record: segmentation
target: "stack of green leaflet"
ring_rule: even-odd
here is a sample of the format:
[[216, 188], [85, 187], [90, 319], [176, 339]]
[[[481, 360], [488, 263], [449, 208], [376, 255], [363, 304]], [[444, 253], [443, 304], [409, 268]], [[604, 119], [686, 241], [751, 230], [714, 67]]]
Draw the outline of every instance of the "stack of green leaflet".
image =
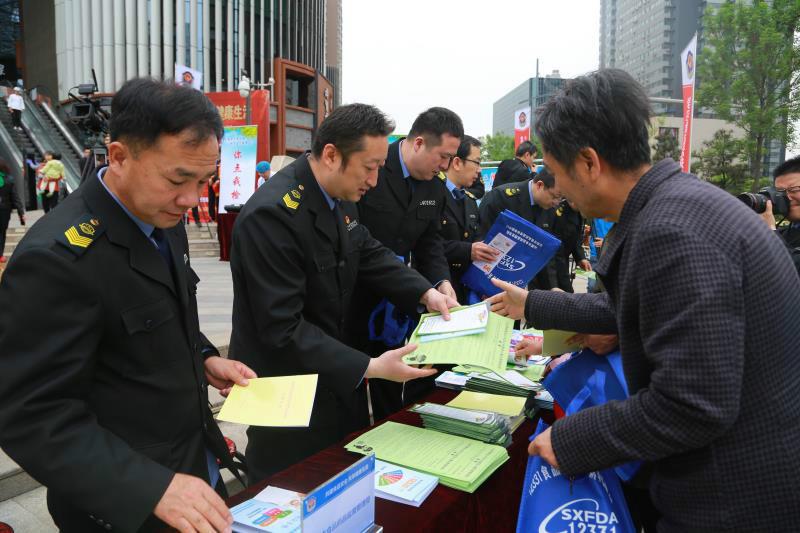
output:
[[485, 312], [485, 330], [466, 330], [470, 333], [464, 336], [462, 332], [428, 335], [425, 326], [431, 324], [441, 326], [453, 327], [447, 321], [430, 322], [433, 318], [440, 318], [434, 314], [423, 314], [419, 325], [412, 335], [409, 342], [418, 345], [414, 352], [403, 357], [404, 362], [414, 365], [423, 364], [455, 364], [468, 365], [502, 373], [506, 368], [514, 320], [487, 311], [484, 303], [460, 309], [456, 312]]
[[514, 370], [508, 370], [502, 374], [489, 372], [483, 373], [475, 373], [471, 374], [465, 385], [465, 390], [470, 391], [511, 396], [528, 397], [531, 393], [543, 389], [540, 384], [535, 383]]
[[450, 434], [459, 435], [481, 441], [506, 447], [511, 444], [511, 425], [508, 417], [495, 413], [461, 409], [430, 403], [413, 405], [410, 410], [420, 415], [426, 428]]
[[496, 470], [509, 459], [508, 453], [505, 448], [466, 438], [389, 421], [361, 435], [344, 447], [349, 451], [362, 454], [374, 453], [378, 459], [437, 476], [442, 484], [456, 489], [472, 493]]

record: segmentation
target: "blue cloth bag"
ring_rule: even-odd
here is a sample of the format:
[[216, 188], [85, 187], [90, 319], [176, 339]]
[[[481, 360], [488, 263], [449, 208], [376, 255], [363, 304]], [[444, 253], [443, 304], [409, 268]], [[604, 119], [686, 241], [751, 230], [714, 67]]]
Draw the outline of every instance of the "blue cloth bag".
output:
[[[542, 383], [545, 388], [565, 411], [566, 416], [578, 411], [578, 405], [583, 408], [604, 404], [609, 401], [626, 399], [629, 395], [622, 366], [621, 354], [618, 350], [605, 356], [600, 356], [588, 349], [584, 349], [564, 363], [556, 367]], [[628, 481], [637, 473], [641, 465], [640, 460], [613, 467], [621, 480]], [[602, 379], [603, 386], [598, 388], [591, 386]], [[580, 404], [574, 403], [577, 397], [583, 398]]]
[[[570, 479], [538, 456], [531, 456], [528, 461], [516, 531], [520, 533], [636, 533], [618, 479], [612, 468]], [[549, 428], [541, 419], [532, 438]]]
[[[516, 532], [585, 532], [626, 533], [635, 531], [620, 484], [620, 479], [630, 479], [640, 467], [639, 461], [569, 479], [538, 456], [533, 456], [528, 460]], [[600, 357], [587, 349], [556, 368], [542, 383], [564, 409], [567, 416], [586, 408], [602, 404], [609, 400], [627, 399], [628, 393], [623, 374], [619, 352]], [[531, 440], [548, 428], [541, 420]]]
[[[376, 306], [370, 314], [368, 325], [369, 340], [381, 342], [388, 347], [394, 347], [402, 345], [411, 334], [416, 326], [417, 321], [410, 316], [401, 312], [389, 300], [384, 298]], [[402, 263], [406, 264], [406, 260], [403, 256], [394, 256]]]

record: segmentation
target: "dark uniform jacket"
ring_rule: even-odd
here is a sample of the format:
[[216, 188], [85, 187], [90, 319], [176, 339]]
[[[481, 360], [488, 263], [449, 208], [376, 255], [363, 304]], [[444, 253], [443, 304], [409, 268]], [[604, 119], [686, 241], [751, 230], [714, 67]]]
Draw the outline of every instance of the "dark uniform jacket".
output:
[[[369, 191], [357, 204], [359, 223], [365, 226], [373, 237], [407, 262], [410, 256], [412, 266], [433, 285], [450, 278], [450, 271], [439, 230], [445, 203], [445, 189], [436, 177], [424, 182], [410, 178], [404, 179], [399, 154], [400, 144], [399, 140], [389, 146], [385, 165], [380, 169], [377, 186]], [[352, 343], [373, 353], [373, 347], [369, 347], [367, 341], [369, 315], [383, 297], [372, 287], [359, 283], [354, 300], [354, 312], [349, 322], [348, 337]], [[409, 196], [409, 187], [413, 182], [413, 193]]]
[[196, 298], [197, 277], [189, 264], [187, 239], [182, 224], [165, 231], [171, 250], [175, 279], [156, 248], [102, 186], [99, 179], [90, 180], [30, 229], [13, 254], [0, 287], [0, 446], [31, 475], [48, 488], [48, 505], [57, 525], [64, 531], [114, 530], [119, 531], [151, 530], [161, 523], [150, 515], [177, 471], [209, 479], [206, 448], [226, 460], [227, 447], [209, 409], [201, 350], [207, 341], [199, 331]]
[[560, 419], [552, 426], [552, 443], [562, 473], [572, 476], [637, 459], [653, 462], [649, 493], [662, 516], [658, 531], [795, 531], [800, 510], [800, 454], [796, 453], [800, 435], [800, 312], [800, 284], [787, 252], [758, 216], [728, 193], [681, 171], [675, 161], [663, 160], [645, 174], [631, 192], [595, 269], [608, 293], [582, 294], [531, 291], [526, 306], [526, 317], [536, 328], [619, 334], [625, 378], [632, 397], [623, 402], [612, 402]]
[[561, 241], [561, 245], [554, 258], [555, 269], [558, 288], [568, 292], [574, 292], [569, 270], [569, 260], [570, 254], [576, 263], [586, 259], [582, 244], [584, 225], [584, 220], [580, 212], [572, 209], [565, 199], [555, 211], [554, 228], [553, 232]]
[[[22, 215], [25, 211], [24, 207], [21, 201], [14, 177], [10, 175], [5, 175], [3, 179], [4, 181], [4, 185], [0, 187], [0, 210], [5, 210], [10, 211], [13, 209], [17, 210], [18, 214]], [[0, 255], [2, 255], [2, 250], [0, 250]]]
[[795, 266], [800, 275], [800, 226], [795, 226], [789, 225], [778, 229], [777, 232], [785, 243]]
[[[543, 209], [539, 205], [530, 203], [529, 181], [514, 183], [491, 189], [481, 202], [479, 215], [481, 226], [481, 235], [485, 236], [489, 231], [500, 213], [507, 209], [527, 220], [549, 233], [554, 234], [555, 214], [555, 209]], [[557, 286], [555, 261], [551, 260], [534, 278], [529, 286], [539, 289], [549, 289]]]
[[[356, 284], [388, 298], [405, 312], [413, 312], [420, 298], [431, 286], [424, 278], [398, 261], [391, 250], [381, 245], [357, 219], [355, 204], [341, 201], [335, 212], [330, 209], [313, 174], [306, 156], [302, 156], [259, 188], [244, 207], [234, 226], [231, 259], [234, 289], [233, 329], [229, 351], [230, 356], [246, 363], [261, 376], [273, 376], [318, 373], [319, 379], [310, 428], [289, 431], [269, 428], [251, 428], [263, 442], [273, 441], [272, 458], [256, 451], [255, 461], [262, 460], [257, 471], [275, 470], [276, 465], [286, 466], [329, 445], [368, 423], [363, 377], [369, 362], [368, 356], [342, 342], [345, 319], [352, 313], [352, 296]], [[248, 445], [248, 462], [252, 450]]]
[[493, 189], [512, 183], [522, 182], [531, 178], [531, 170], [518, 158], [504, 160], [500, 164], [496, 172], [492, 186]]
[[445, 209], [442, 217], [440, 234], [444, 241], [444, 249], [450, 268], [451, 278], [460, 303], [466, 304], [467, 289], [460, 283], [460, 279], [472, 262], [471, 255], [472, 243], [480, 239], [480, 223], [478, 206], [476, 200], [469, 191], [465, 191], [465, 196], [461, 201], [456, 200], [446, 186], [446, 178], [443, 173], [439, 175], [446, 193]]

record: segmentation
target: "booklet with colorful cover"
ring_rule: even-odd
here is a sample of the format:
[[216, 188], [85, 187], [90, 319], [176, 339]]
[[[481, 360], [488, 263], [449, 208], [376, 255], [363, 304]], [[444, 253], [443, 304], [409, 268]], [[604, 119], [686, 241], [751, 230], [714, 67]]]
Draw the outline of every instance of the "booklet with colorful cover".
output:
[[419, 507], [438, 484], [439, 479], [435, 476], [383, 461], [375, 460], [375, 493], [377, 497], [404, 504]]

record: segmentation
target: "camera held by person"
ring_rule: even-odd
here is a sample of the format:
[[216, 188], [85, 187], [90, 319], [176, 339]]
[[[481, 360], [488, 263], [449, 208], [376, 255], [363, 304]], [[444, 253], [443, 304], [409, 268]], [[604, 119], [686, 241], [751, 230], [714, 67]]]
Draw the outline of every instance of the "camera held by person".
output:
[[767, 207], [769, 201], [772, 203], [772, 213], [778, 215], [787, 216], [789, 211], [789, 200], [785, 190], [779, 190], [774, 187], [771, 186], [760, 189], [757, 193], [745, 192], [738, 195], [736, 197], [757, 213], [764, 213]]
[[[774, 172], [774, 187], [766, 187], [754, 195], [750, 194], [753, 199], [743, 200], [744, 193], [738, 197], [759, 213], [765, 222], [783, 241], [786, 246], [799, 273], [800, 273], [800, 156], [786, 161], [777, 167]], [[781, 225], [776, 224], [776, 215], [782, 215]], [[784, 220], [789, 224], [783, 224]]]

